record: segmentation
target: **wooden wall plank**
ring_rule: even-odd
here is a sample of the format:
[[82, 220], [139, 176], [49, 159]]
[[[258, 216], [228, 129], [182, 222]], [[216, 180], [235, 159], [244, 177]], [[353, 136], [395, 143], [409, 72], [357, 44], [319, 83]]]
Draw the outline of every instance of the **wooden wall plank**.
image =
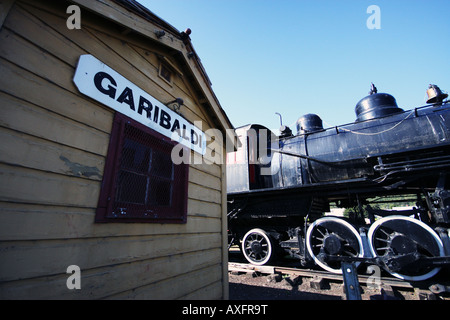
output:
[[214, 265], [185, 274], [180, 275], [172, 278], [149, 285], [141, 287], [109, 297], [111, 299], [127, 299], [152, 300], [185, 299], [197, 300], [202, 299], [213, 300], [222, 298], [220, 294], [222, 284], [218, 270], [220, 267], [218, 265]]
[[[11, 129], [41, 138], [59, 143], [63, 145], [69, 146], [104, 156], [106, 156], [109, 140], [109, 135], [105, 133], [92, 128], [36, 106], [0, 92], [0, 103], [2, 107], [0, 111], [0, 125]], [[0, 63], [0, 74], [3, 69]]]
[[35, 46], [31, 43], [18, 36], [6, 28], [3, 28], [0, 33], [0, 40], [3, 44], [0, 48], [0, 56], [33, 73], [60, 86], [64, 86], [65, 83], [68, 90], [75, 91], [75, 87], [71, 81], [68, 81], [67, 74], [73, 74], [74, 70], [72, 67], [55, 58], [47, 52]]
[[104, 157], [99, 156], [68, 147], [46, 140], [38, 138], [12, 130], [0, 127], [0, 158], [0, 162], [13, 165], [72, 176], [83, 177], [87, 179], [102, 180], [104, 164]]
[[59, 114], [62, 116], [69, 117], [82, 124], [88, 126], [109, 134], [112, 126], [113, 112], [95, 105], [88, 100], [80, 98], [25, 70], [19, 68], [12, 63], [0, 59], [0, 73], [3, 75], [0, 78], [0, 90], [13, 96], [19, 97], [23, 100]]
[[[90, 269], [84, 269], [81, 265], [81, 290], [67, 290], [66, 281], [69, 275], [65, 274], [67, 267], [55, 274], [23, 281], [9, 282], [0, 283], [0, 299], [102, 299], [114, 296], [121, 292], [127, 292], [155, 284], [166, 286], [165, 299], [172, 299], [177, 296], [177, 292], [169, 288], [166, 284], [176, 277], [180, 279], [188, 279], [198, 270], [209, 281], [210, 275], [216, 280], [220, 266], [219, 249], [213, 249], [206, 251], [201, 251], [171, 256], [169, 265], [166, 258], [137, 261], [132, 263], [116, 264], [113, 268], [109, 267]], [[186, 286], [185, 290], [189, 291], [196, 288], [194, 282], [190, 287]], [[193, 266], [191, 270], [186, 270], [185, 265]], [[151, 294], [147, 287], [145, 293]], [[157, 296], [157, 291], [152, 291]]]
[[[38, 60], [33, 62], [32, 59], [28, 59], [27, 55], [23, 55], [13, 52], [16, 50], [10, 50], [5, 46], [0, 46], [0, 56], [4, 57], [13, 61], [25, 68], [30, 68], [34, 73], [19, 68], [15, 65], [6, 61], [0, 63], [2, 75], [0, 82], [0, 89], [13, 95], [18, 97], [22, 97], [28, 101], [90, 126], [97, 128], [105, 132], [110, 132], [112, 124], [113, 111], [104, 107], [99, 108], [99, 104], [91, 102], [90, 99], [81, 98], [78, 93], [73, 94], [60, 88], [70, 89], [74, 92], [77, 91], [72, 80], [74, 73], [74, 69], [55, 59], [51, 59], [47, 54], [47, 60], [51, 60], [47, 66], [57, 70], [58, 77], [54, 78], [47, 72], [46, 68], [41, 68], [46, 65]], [[22, 45], [27, 43], [14, 36], [7, 36], [8, 42], [20, 43]], [[20, 48], [19, 52], [25, 52], [29, 54], [30, 45]], [[5, 29], [0, 32], [0, 40], [9, 32]], [[16, 48], [21, 46], [11, 44], [11, 48]], [[35, 76], [40, 73], [42, 77]], [[16, 79], [14, 82], [9, 79]]]
[[188, 199], [188, 215], [191, 216], [196, 216], [212, 218], [221, 218], [221, 205], [219, 204], [202, 201], [201, 201], [194, 199]]
[[72, 178], [67, 176], [18, 167], [0, 164], [0, 201], [43, 204], [95, 208], [97, 205], [100, 187], [100, 181], [95, 181], [78, 178]]
[[23, 4], [19, 4], [15, 10], [11, 12], [5, 25], [9, 30], [19, 35], [43, 50], [71, 66], [75, 66], [79, 56], [87, 52], [78, 46], [68, 38], [59, 33], [55, 27], [58, 28], [62, 27], [62, 23], [54, 25], [49, 21], [42, 20], [39, 16], [36, 16], [30, 13], [25, 9]]
[[189, 181], [190, 181], [197, 184], [202, 185], [215, 190], [221, 191], [221, 179], [196, 168], [191, 167], [189, 173]]
[[122, 236], [157, 235], [164, 234], [168, 235], [177, 234], [208, 233], [221, 233], [220, 225], [221, 208], [219, 204], [211, 205], [205, 202], [189, 199], [189, 214], [186, 224], [161, 224], [143, 223], [123, 224], [119, 223], [99, 224], [94, 224], [95, 208], [86, 208], [20, 203], [0, 202], [0, 241], [60, 239], [118, 237]]
[[214, 203], [221, 204], [221, 192], [218, 191], [213, 189], [207, 188], [203, 186], [194, 184], [189, 184], [188, 196], [191, 199], [201, 200], [206, 202], [210, 202]]
[[221, 248], [221, 234], [209, 234], [182, 234], [151, 236], [100, 238], [94, 241], [87, 242], [79, 239], [65, 240], [25, 241], [10, 241], [0, 243], [0, 281], [7, 281], [18, 280], [26, 278], [41, 277], [51, 274], [56, 274], [66, 269], [70, 265], [74, 264], [83, 269], [91, 269], [137, 261], [157, 259], [185, 253], [202, 251]]
[[216, 163], [209, 164], [205, 163], [200, 164], [192, 163], [191, 162], [190, 167], [191, 167], [209, 174], [216, 177], [221, 178], [222, 176], [221, 169], [221, 165]]

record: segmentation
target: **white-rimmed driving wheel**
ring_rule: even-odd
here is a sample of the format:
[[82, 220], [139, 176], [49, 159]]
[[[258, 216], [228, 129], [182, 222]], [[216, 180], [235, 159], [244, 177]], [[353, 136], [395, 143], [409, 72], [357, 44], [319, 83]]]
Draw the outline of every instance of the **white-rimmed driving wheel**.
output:
[[246, 259], [251, 263], [255, 265], [263, 265], [270, 261], [273, 255], [273, 245], [269, 235], [263, 230], [258, 228], [256, 228], [247, 232], [243, 238], [242, 245], [242, 251]]
[[[307, 231], [306, 240], [306, 244], [308, 252], [317, 265], [330, 272], [341, 274], [341, 261], [335, 260], [336, 261], [324, 259], [328, 256], [363, 257], [364, 253], [361, 237], [355, 228], [351, 224], [344, 220], [336, 217], [325, 217], [317, 220], [310, 225]], [[359, 266], [359, 263], [354, 264]]]
[[[386, 259], [393, 258], [405, 257], [413, 254], [420, 257], [435, 257], [444, 256], [444, 251], [442, 242], [438, 235], [426, 224], [414, 218], [402, 216], [388, 216], [376, 221], [369, 229], [368, 236], [370, 246], [373, 256]], [[425, 280], [435, 275], [441, 269], [438, 267], [434, 268], [429, 266], [420, 267], [413, 263], [393, 272], [394, 271], [388, 270], [395, 277], [409, 281], [420, 281]]]

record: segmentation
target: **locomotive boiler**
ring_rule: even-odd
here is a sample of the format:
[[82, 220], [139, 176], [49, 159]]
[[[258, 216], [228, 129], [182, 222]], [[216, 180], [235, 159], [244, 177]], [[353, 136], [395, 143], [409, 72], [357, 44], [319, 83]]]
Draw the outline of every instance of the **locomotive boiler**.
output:
[[[349, 262], [379, 265], [396, 277], [411, 281], [426, 280], [450, 264], [450, 105], [445, 94], [435, 85], [429, 85], [427, 105], [405, 111], [398, 106], [394, 97], [385, 93], [379, 93], [373, 84], [369, 95], [355, 104], [356, 119], [353, 123], [324, 129], [320, 116], [308, 113], [297, 120], [297, 133], [282, 125], [278, 136], [262, 125], [253, 124], [235, 129], [240, 142], [237, 151], [227, 154], [228, 214], [229, 245], [238, 244], [245, 258], [252, 264], [263, 265], [280, 255], [288, 253], [305, 265], [313, 263], [330, 272], [341, 273], [341, 262]], [[401, 211], [381, 209], [374, 205], [374, 199], [389, 199], [393, 197], [413, 199], [416, 205]], [[323, 214], [330, 211], [330, 206], [354, 209], [348, 217], [338, 217]]]

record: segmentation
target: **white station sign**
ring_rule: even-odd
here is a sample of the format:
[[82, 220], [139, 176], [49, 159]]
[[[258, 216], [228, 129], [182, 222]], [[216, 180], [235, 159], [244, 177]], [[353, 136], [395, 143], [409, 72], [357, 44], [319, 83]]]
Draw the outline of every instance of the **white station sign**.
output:
[[171, 139], [203, 155], [205, 154], [206, 146], [205, 134], [201, 130], [173, 111], [165, 105], [93, 56], [91, 55], [81, 55], [79, 59], [73, 80], [80, 92], [129, 117], [137, 121]]

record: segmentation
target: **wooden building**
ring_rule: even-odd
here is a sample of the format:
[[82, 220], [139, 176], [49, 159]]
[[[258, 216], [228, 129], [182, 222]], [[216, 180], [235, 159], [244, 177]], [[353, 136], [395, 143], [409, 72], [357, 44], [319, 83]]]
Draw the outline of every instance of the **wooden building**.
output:
[[[43, 0], [0, 0], [0, 299], [228, 299], [226, 205], [225, 148], [216, 137], [212, 148], [212, 129], [218, 129], [224, 138], [233, 128], [211, 88], [211, 83], [191, 43], [189, 32], [180, 32], [133, 0], [81, 0], [65, 1]], [[172, 150], [179, 146], [178, 155], [202, 161], [174, 163]], [[208, 154], [221, 161], [205, 161]], [[176, 142], [167, 132], [179, 135]]]

